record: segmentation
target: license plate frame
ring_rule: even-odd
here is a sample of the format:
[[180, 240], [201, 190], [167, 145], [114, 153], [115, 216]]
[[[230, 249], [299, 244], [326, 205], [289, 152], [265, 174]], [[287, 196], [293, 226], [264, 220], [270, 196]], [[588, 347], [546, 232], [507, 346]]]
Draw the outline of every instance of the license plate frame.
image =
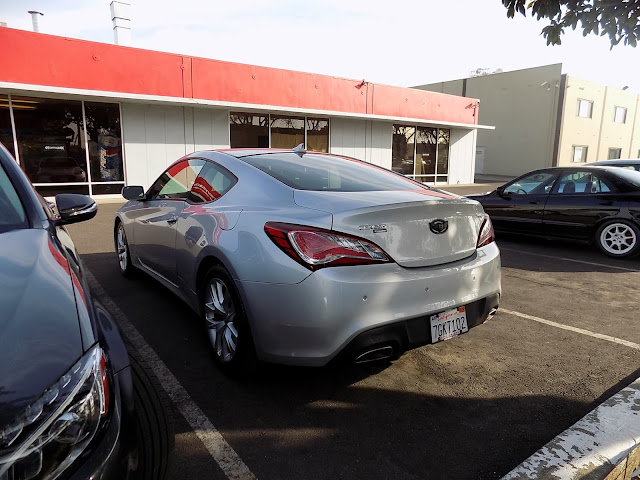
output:
[[444, 311], [430, 316], [429, 320], [430, 324], [431, 342], [432, 344], [451, 339], [469, 331], [465, 305]]

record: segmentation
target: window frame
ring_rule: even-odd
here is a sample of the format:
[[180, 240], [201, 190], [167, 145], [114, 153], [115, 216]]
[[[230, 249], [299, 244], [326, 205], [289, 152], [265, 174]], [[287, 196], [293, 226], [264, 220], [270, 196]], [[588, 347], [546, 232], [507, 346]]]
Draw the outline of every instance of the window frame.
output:
[[[577, 109], [576, 116], [580, 118], [585, 118], [592, 119], [593, 117], [593, 110], [594, 102], [591, 100], [581, 98], [577, 98]], [[581, 110], [581, 106], [583, 102], [587, 103], [589, 106], [588, 113], [587, 117], [580, 114]]]
[[[625, 107], [618, 106], [614, 106], [614, 112], [613, 123], [618, 124], [626, 124], [626, 119], [628, 111], [629, 110]], [[624, 113], [622, 119], [622, 121], [617, 121], [618, 115], [618, 111], [623, 111]]]
[[[608, 149], [607, 160], [618, 160], [622, 158], [622, 148], [620, 147], [609, 147]], [[611, 153], [617, 151], [618, 156], [614, 157], [611, 156]]]
[[[202, 166], [194, 178], [194, 184], [206, 162], [203, 158], [182, 158], [175, 162], [162, 172], [145, 193], [145, 199], [149, 201], [186, 201], [193, 185], [189, 186], [185, 193], [185, 197], [168, 197], [158, 198], [157, 196], [164, 187], [168, 184], [168, 179], [153, 197], [150, 194], [154, 187], [162, 178], [166, 174], [172, 169], [183, 163], [188, 163], [191, 161], [199, 161], [203, 162]], [[171, 177], [170, 180], [175, 177]]]
[[[571, 163], [573, 163], [582, 164], [587, 163], [588, 151], [588, 146], [586, 145], [572, 145], [572, 152]], [[581, 161], [575, 161], [575, 158], [576, 148], [580, 148], [584, 149], [583, 151], [583, 155], [581, 155], [582, 159]]]

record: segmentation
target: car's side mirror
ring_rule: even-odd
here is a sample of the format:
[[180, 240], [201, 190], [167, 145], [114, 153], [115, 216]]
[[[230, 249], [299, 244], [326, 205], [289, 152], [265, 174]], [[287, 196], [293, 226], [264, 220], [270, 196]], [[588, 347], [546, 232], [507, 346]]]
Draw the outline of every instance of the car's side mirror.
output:
[[142, 186], [124, 186], [121, 193], [124, 198], [128, 200], [144, 200], [145, 196], [144, 191]]
[[76, 223], [88, 220], [94, 217], [97, 213], [98, 207], [94, 200], [87, 196], [78, 194], [57, 194], [55, 198], [56, 207], [60, 218], [57, 222], [59, 224], [69, 224]]
[[496, 188], [496, 191], [497, 195], [502, 197], [504, 193], [505, 187], [504, 185]]

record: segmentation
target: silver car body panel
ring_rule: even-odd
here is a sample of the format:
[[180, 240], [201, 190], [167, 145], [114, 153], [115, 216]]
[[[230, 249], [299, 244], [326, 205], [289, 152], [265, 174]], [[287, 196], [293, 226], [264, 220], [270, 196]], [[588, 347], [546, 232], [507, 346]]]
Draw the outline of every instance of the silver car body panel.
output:
[[[133, 265], [147, 272], [184, 300], [194, 311], [199, 312], [197, 279], [213, 258], [224, 266], [234, 280], [247, 312], [258, 356], [262, 359], [300, 365], [324, 365], [359, 333], [374, 327], [426, 315], [469, 303], [500, 292], [500, 255], [495, 243], [475, 249], [484, 216], [482, 208], [477, 202], [436, 190], [378, 191], [368, 192], [324, 192], [296, 190], [241, 160], [221, 152], [192, 153], [191, 158], [206, 158], [229, 170], [238, 178], [238, 182], [214, 202], [195, 204], [185, 200], [131, 200], [118, 210], [117, 221], [124, 223]], [[314, 272], [287, 256], [264, 232], [266, 222], [279, 222], [320, 228], [353, 235], [371, 241], [391, 256], [393, 263], [322, 268]], [[439, 235], [430, 231], [429, 223], [434, 220], [447, 220], [449, 229]], [[385, 224], [386, 230], [371, 227]]]

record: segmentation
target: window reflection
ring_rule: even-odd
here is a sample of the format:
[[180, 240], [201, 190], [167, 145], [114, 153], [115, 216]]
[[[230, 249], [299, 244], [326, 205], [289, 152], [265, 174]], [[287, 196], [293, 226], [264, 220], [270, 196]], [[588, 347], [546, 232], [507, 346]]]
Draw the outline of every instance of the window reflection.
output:
[[450, 135], [450, 129], [438, 129], [438, 136], [437, 171], [437, 175], [448, 175], [449, 157]]
[[435, 174], [436, 158], [436, 151], [437, 129], [429, 127], [417, 127], [416, 159], [414, 173], [416, 175], [431, 175]]
[[268, 118], [266, 115], [238, 113], [230, 113], [230, 148], [269, 148], [269, 143]]
[[0, 141], [15, 158], [14, 145], [9, 106], [9, 100], [7, 95], [0, 95]]
[[399, 125], [393, 125], [393, 132], [392, 155], [392, 170], [405, 175], [410, 175], [414, 174], [415, 127]]
[[307, 143], [306, 150], [311, 151], [326, 153], [329, 152], [329, 119], [313, 118], [307, 118], [306, 124], [307, 124]]
[[85, 102], [85, 116], [86, 120], [91, 171], [91, 181], [98, 182], [124, 181], [124, 176], [120, 122], [119, 104], [95, 103]]
[[33, 183], [48, 183], [87, 182], [86, 156], [84, 146], [84, 131], [82, 121], [82, 106], [80, 101], [18, 97], [12, 97], [20, 163]]
[[274, 148], [291, 149], [301, 144], [304, 144], [304, 131], [305, 127], [303, 118], [289, 117], [282, 117], [272, 116], [270, 125], [271, 129], [271, 147]]

